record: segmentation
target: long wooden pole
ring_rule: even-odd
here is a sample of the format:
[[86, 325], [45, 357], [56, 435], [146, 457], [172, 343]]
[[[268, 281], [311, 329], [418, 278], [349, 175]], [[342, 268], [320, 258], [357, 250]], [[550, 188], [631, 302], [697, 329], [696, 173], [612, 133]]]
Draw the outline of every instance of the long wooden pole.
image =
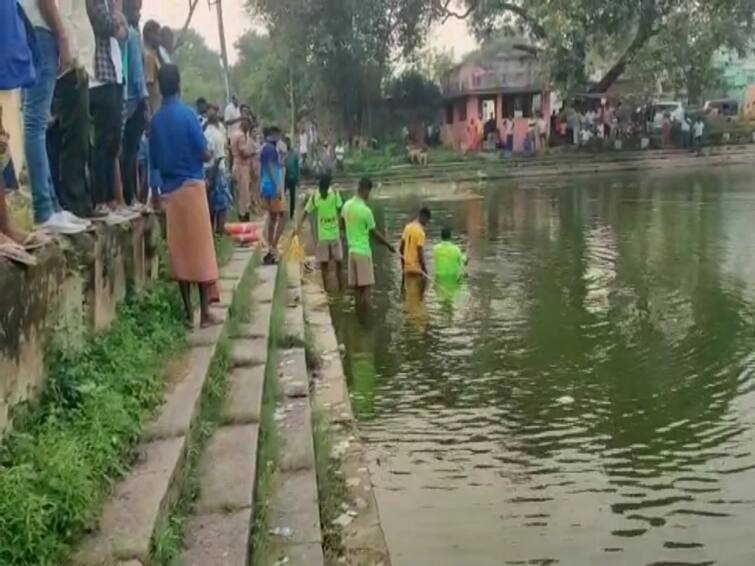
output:
[[197, 6], [200, 0], [189, 0], [189, 12], [186, 20], [182, 28], [178, 38], [176, 42], [176, 49], [181, 45], [184, 39], [186, 32], [189, 27]]

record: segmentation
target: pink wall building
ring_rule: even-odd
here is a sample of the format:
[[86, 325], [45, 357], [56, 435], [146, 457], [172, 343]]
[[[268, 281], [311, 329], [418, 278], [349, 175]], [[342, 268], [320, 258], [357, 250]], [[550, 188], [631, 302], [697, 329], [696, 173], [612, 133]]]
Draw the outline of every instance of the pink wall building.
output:
[[501, 49], [496, 53], [481, 54], [457, 66], [446, 75], [441, 86], [444, 99], [442, 136], [444, 144], [462, 150], [479, 150], [479, 124], [487, 121], [491, 116], [495, 118], [498, 134], [502, 137], [505, 118], [514, 122], [514, 151], [521, 151], [530, 122], [540, 112], [549, 125], [551, 111], [550, 92], [545, 84], [537, 58], [527, 46], [512, 45]]

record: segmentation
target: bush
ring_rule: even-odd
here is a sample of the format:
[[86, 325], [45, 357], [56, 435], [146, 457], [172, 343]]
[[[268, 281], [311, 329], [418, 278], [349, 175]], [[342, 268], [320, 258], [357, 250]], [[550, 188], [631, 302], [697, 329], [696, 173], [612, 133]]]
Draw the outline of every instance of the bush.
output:
[[64, 563], [70, 545], [83, 531], [94, 526], [110, 484], [128, 469], [130, 450], [139, 439], [144, 417], [160, 403], [165, 364], [185, 343], [185, 333], [177, 293], [165, 282], [160, 282], [148, 293], [124, 304], [115, 323], [109, 331], [91, 337], [82, 350], [74, 353], [53, 347], [48, 358], [48, 382], [38, 404], [16, 417], [14, 430], [0, 448], [0, 565], [58, 565]]

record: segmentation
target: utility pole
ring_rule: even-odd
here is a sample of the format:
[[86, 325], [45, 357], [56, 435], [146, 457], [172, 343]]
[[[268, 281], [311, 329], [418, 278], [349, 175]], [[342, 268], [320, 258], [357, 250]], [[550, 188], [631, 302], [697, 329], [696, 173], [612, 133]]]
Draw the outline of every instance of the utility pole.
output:
[[217, 12], [221, 57], [223, 67], [226, 96], [226, 103], [230, 102], [231, 96], [231, 90], [228, 59], [223, 17], [222, 6], [222, 0], [208, 0], [208, 4], [210, 8], [215, 7]]

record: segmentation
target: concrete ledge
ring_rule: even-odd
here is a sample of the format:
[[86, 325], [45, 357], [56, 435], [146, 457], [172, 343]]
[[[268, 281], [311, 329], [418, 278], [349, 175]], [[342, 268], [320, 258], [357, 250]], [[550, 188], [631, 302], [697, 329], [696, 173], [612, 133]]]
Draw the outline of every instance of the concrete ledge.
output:
[[149, 440], [168, 438], [180, 435], [186, 435], [199, 413], [202, 390], [205, 380], [215, 349], [215, 345], [193, 348], [188, 355], [189, 372], [179, 384], [168, 394], [158, 417], [148, 425], [144, 433], [144, 439]]
[[250, 526], [252, 515], [251, 509], [247, 508], [231, 514], [216, 514], [193, 516], [188, 519], [185, 529], [184, 544], [185, 549], [182, 554], [180, 563], [184, 566], [247, 566], [249, 550], [248, 545]]
[[258, 425], [220, 427], [211, 437], [200, 461], [199, 470], [200, 496], [194, 507], [195, 513], [202, 514], [234, 511], [252, 506], [256, 471], [258, 432]]
[[[316, 566], [324, 564], [324, 558], [321, 544], [310, 543], [308, 544], [297, 544], [289, 545], [286, 549], [286, 557], [288, 560], [287, 565], [292, 566]], [[376, 566], [380, 564], [379, 562], [374, 562]], [[345, 564], [356, 564], [354, 563], [346, 562]]]
[[279, 381], [281, 389], [286, 397], [293, 398], [308, 397], [309, 393], [309, 381], [306, 361], [305, 350], [300, 348], [296, 348], [284, 351], [282, 359], [282, 369]]
[[294, 472], [304, 470], [314, 470], [315, 460], [311, 424], [311, 410], [308, 398], [289, 399], [284, 405], [285, 419], [279, 423], [279, 435], [281, 439], [281, 452], [280, 466], [281, 470]]
[[258, 366], [264, 364], [267, 358], [268, 339], [264, 338], [240, 338], [233, 341], [230, 357], [231, 364], [233, 368]]
[[241, 424], [260, 423], [265, 376], [265, 365], [255, 367], [234, 369], [228, 376], [228, 390], [221, 414], [223, 424]]
[[274, 497], [271, 512], [271, 520], [272, 528], [291, 529], [292, 535], [285, 539], [288, 543], [299, 544], [311, 543], [321, 545], [322, 541], [320, 524], [318, 496], [316, 478], [314, 471], [305, 471], [294, 473], [286, 473], [282, 475], [281, 482]]
[[175, 477], [183, 462], [186, 446], [186, 437], [181, 437], [151, 442], [141, 446], [142, 457], [126, 478], [115, 486], [114, 492], [105, 505], [99, 524], [99, 531], [85, 539], [72, 559], [75, 566], [98, 566], [120, 560], [136, 559], [145, 563], [149, 561], [150, 543], [154, 528], [167, 512], [177, 496], [177, 489], [172, 489]]

